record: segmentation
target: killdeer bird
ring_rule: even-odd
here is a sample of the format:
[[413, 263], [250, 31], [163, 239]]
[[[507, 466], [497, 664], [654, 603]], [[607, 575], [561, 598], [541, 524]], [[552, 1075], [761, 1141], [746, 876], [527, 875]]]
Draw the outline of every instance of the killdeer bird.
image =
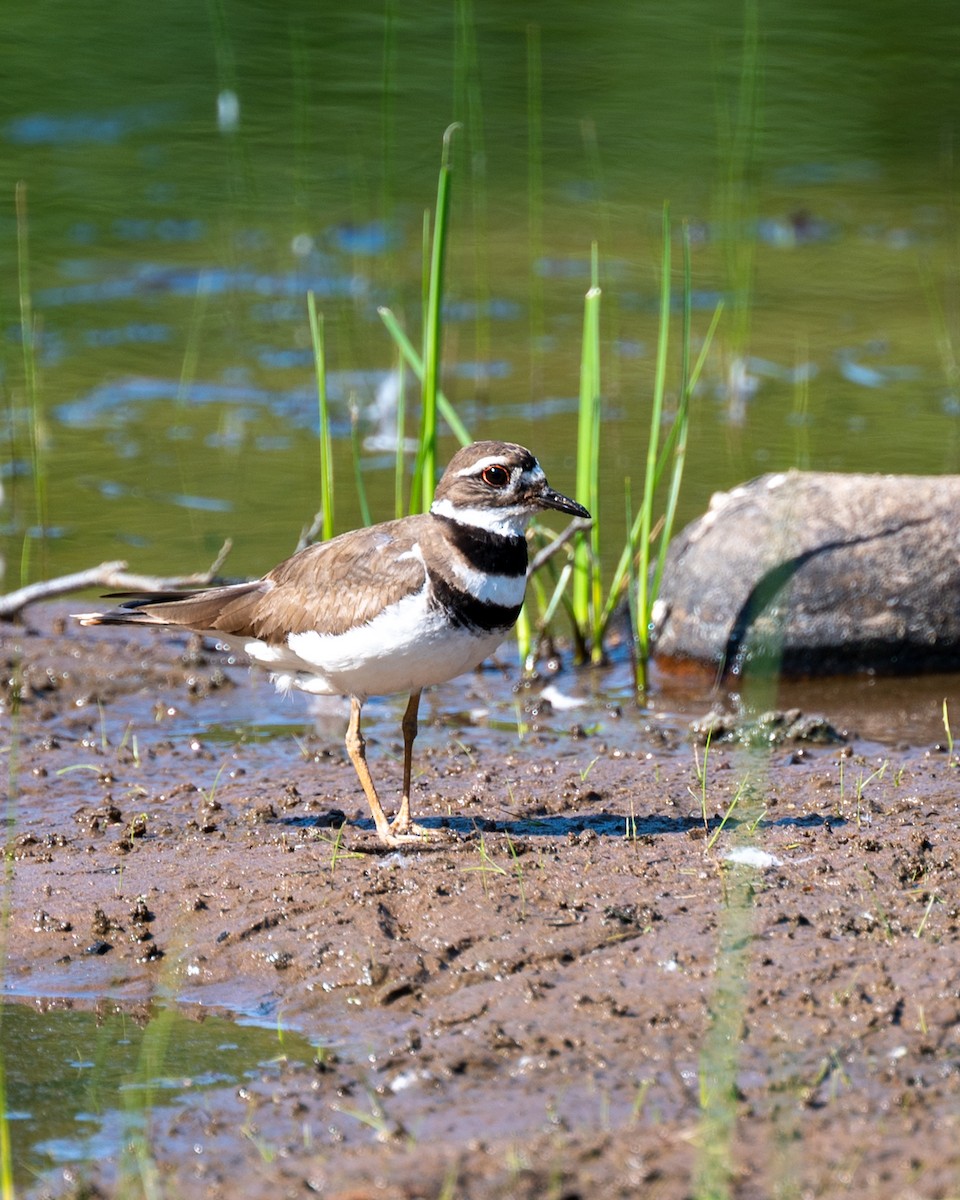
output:
[[[298, 551], [259, 580], [186, 592], [133, 596], [106, 612], [77, 614], [82, 625], [147, 624], [196, 631], [238, 650], [268, 670], [278, 689], [349, 696], [351, 705], [345, 745], [369, 804], [379, 839], [389, 847], [413, 840], [426, 832], [411, 821], [410, 794], [412, 757], [421, 691], [475, 667], [497, 648], [517, 619], [524, 598], [527, 563], [526, 526], [538, 511], [552, 509], [586, 519], [590, 514], [581, 505], [552, 489], [534, 455], [519, 444], [480, 440], [456, 452], [439, 482], [430, 511], [346, 533]], [[404, 748], [402, 799], [392, 823], [384, 812], [366, 761], [360, 711], [368, 696], [409, 693], [402, 721]]]

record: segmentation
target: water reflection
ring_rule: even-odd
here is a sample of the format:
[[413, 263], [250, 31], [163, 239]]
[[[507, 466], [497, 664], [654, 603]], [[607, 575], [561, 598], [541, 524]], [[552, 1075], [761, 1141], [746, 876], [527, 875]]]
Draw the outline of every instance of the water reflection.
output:
[[[457, 118], [445, 318], [444, 387], [473, 432], [531, 443], [562, 487], [572, 479], [583, 296], [596, 240], [602, 281], [604, 428], [601, 475], [604, 558], [615, 562], [626, 521], [624, 479], [638, 495], [653, 375], [662, 201], [691, 228], [695, 343], [722, 298], [727, 311], [697, 399], [680, 520], [699, 514], [712, 493], [765, 470], [801, 465], [824, 469], [940, 472], [960, 469], [953, 334], [946, 299], [956, 267], [952, 190], [944, 155], [957, 98], [954, 11], [944, 0], [870, 15], [820, 6], [719, 9], [700, 0], [669, 4], [525, 7], [421, 5], [415, 17], [365, 1], [334, 14], [306, 4], [233, 8], [215, 30], [206, 10], [175, 0], [161, 28], [147, 11], [106, 7], [88, 27], [62, 28], [27, 6], [12, 13], [0, 123], [8, 179], [27, 185], [19, 241], [30, 250], [21, 276], [13, 209], [0, 229], [3, 274], [28, 284], [39, 364], [35, 404], [25, 381], [19, 298], [8, 288], [0, 355], [10, 433], [0, 467], [6, 486], [0, 556], [38, 576], [76, 570], [102, 558], [114, 539], [149, 538], [152, 572], [184, 571], [207, 557], [209, 545], [234, 535], [239, 573], [273, 561], [284, 529], [290, 541], [317, 508], [316, 391], [304, 293], [313, 290], [324, 313], [339, 480], [351, 480], [352, 410], [358, 411], [373, 515], [391, 515], [395, 417], [377, 406], [397, 360], [376, 308], [388, 302], [416, 342], [420, 326], [423, 211], [434, 204], [441, 131]], [[24, 557], [24, 537], [68, 525], [73, 534]], [[347, 486], [338, 489], [338, 516], [347, 528], [360, 514]], [[201, 497], [185, 523], [179, 504], [155, 505], [155, 496]], [[116, 488], [125, 506], [103, 506], [101, 492]]]
[[77, 1010], [63, 1004], [35, 1005], [6, 1002], [0, 1007], [7, 1109], [16, 1175], [22, 1183], [59, 1164], [119, 1158], [137, 1138], [146, 1138], [145, 1122], [152, 1110], [184, 1103], [192, 1095], [219, 1086], [236, 1084], [282, 1055], [297, 1062], [312, 1062], [316, 1050], [299, 1034], [234, 1021], [201, 1012], [196, 1019], [175, 1008], [139, 1008], [133, 1012], [114, 1009], [106, 1013]]

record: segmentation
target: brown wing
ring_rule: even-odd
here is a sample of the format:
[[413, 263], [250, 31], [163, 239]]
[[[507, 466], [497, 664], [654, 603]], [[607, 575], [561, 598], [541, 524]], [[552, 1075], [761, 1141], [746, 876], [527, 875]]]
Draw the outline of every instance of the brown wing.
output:
[[425, 517], [411, 517], [355, 531], [303, 549], [277, 566], [260, 580], [165, 596], [141, 596], [107, 612], [80, 615], [81, 624], [141, 623], [167, 625], [240, 637], [255, 637], [270, 643], [284, 642], [287, 634], [311, 631], [336, 634], [373, 619], [388, 605], [422, 589], [426, 571], [416, 548]]
[[416, 516], [355, 531], [306, 548], [274, 568], [262, 581], [266, 589], [254, 608], [253, 626], [259, 636], [268, 641], [280, 640], [287, 632], [313, 631], [336, 634], [374, 619], [385, 607], [422, 588], [426, 574], [423, 561], [415, 549], [422, 518]]

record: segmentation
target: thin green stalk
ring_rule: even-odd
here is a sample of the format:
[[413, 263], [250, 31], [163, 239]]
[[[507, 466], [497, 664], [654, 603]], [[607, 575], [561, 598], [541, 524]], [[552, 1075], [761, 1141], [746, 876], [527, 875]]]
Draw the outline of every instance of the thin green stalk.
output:
[[318, 396], [320, 459], [320, 481], [322, 516], [321, 532], [323, 540], [331, 538], [335, 531], [334, 510], [334, 484], [332, 444], [326, 383], [326, 368], [323, 323], [323, 316], [317, 312], [314, 291], [308, 291], [307, 298], [309, 321], [314, 357]]
[[[424, 367], [423, 360], [401, 327], [394, 313], [388, 307], [379, 307], [378, 312], [400, 352], [404, 362], [412, 369], [421, 385], [424, 377]], [[473, 439], [466, 427], [456, 413], [448, 399], [438, 390], [436, 394], [437, 409], [447, 424], [456, 439], [463, 445], [468, 445]]]
[[[748, 781], [745, 777], [737, 789], [719, 824], [707, 842], [707, 851], [712, 850], [747, 789]], [[706, 759], [703, 770], [706, 772]]]
[[621, 590], [626, 589], [630, 632], [632, 636], [631, 647], [635, 663], [638, 659], [637, 630], [639, 625], [636, 608], [638, 592], [638, 585], [636, 563], [636, 537], [640, 528], [631, 516], [633, 504], [631, 482], [628, 476], [624, 481], [626, 526], [630, 532], [626, 543], [621, 553], [621, 558], [614, 581], [614, 585], [609, 592], [602, 619], [602, 629], [604, 635], [619, 598]]
[[[15, 1190], [13, 1172], [12, 1144], [10, 1135], [4, 1063], [0, 1056], [0, 1197], [4, 1200], [15, 1200]], [[2, 1017], [0, 1017], [0, 1030], [2, 1030]]]
[[403, 515], [405, 508], [404, 504], [405, 450], [406, 399], [405, 395], [406, 385], [406, 363], [401, 354], [397, 367], [396, 439], [394, 485], [394, 517], [399, 518]]
[[[688, 399], [695, 390], [704, 366], [721, 317], [724, 311], [724, 302], [720, 301], [715, 310], [703, 342], [700, 352], [685, 388]], [[675, 418], [664, 442], [658, 461], [654, 487], [659, 488], [663, 474], [678, 437], [678, 426]]]
[[[678, 497], [686, 446], [686, 431], [681, 444], [679, 440], [680, 430], [678, 419], [682, 410], [685, 422], [689, 423], [689, 402], [698, 382], [723, 311], [722, 301], [715, 310], [701, 349], [682, 394], [680, 407], [665, 440], [658, 459], [654, 480], [654, 492], [658, 488], [670, 455], [678, 445], [682, 445], [679, 464], [675, 464], [671, 480], [671, 495], [674, 499], [674, 508], [668, 503], [670, 524], [672, 525], [675, 509], [675, 502]], [[604, 638], [612, 616], [625, 590], [631, 599], [631, 618], [634, 629], [639, 629], [637, 590], [629, 583], [634, 575], [643, 519], [643, 512], [639, 510], [635, 517], [627, 521], [629, 531], [616, 566], [600, 620], [599, 637]], [[659, 583], [658, 579], [655, 586], [650, 589], [648, 600], [651, 607], [657, 598]], [[669, 536], [663, 544], [668, 545]]]
[[523, 672], [533, 672], [533, 651], [534, 645], [531, 620], [529, 615], [528, 606], [526, 601], [521, 608], [515, 627], [515, 633], [518, 649], [518, 656]]
[[653, 503], [664, 397], [665, 393], [671, 300], [671, 241], [669, 205], [665, 203], [663, 213], [663, 240], [658, 343], [647, 455], [644, 492], [640, 512], [637, 620], [638, 659], [637, 664], [637, 687], [643, 692], [647, 685], [647, 667], [650, 643], [650, 559]]
[[573, 561], [568, 561], [562, 568], [549, 601], [543, 608], [537, 629], [537, 637], [538, 641], [552, 620], [559, 606], [564, 599], [574, 568]]
[[[8, 755], [8, 783], [3, 813], [2, 839], [3, 855], [2, 895], [0, 899], [0, 978], [5, 978], [7, 943], [13, 899], [14, 869], [14, 857], [12, 852], [19, 798], [19, 771], [21, 723], [20, 697], [22, 680], [20, 661], [15, 664], [9, 728], [10, 740]], [[0, 1051], [0, 1199], [14, 1200], [13, 1155], [8, 1112], [4, 1058]], [[0, 1005], [0, 1035], [2, 1035], [3, 1012]], [[0, 1047], [6, 1047], [4, 1039], [0, 1036]]]
[[575, 552], [576, 569], [573, 587], [573, 611], [583, 639], [589, 642], [594, 662], [602, 656], [602, 646], [594, 636], [600, 611], [599, 545], [598, 541], [600, 392], [599, 320], [601, 293], [598, 283], [597, 249], [594, 243], [592, 254], [592, 284], [585, 297], [581, 356], [578, 419], [576, 497], [592, 513], [593, 521], [589, 540], [580, 539]]
[[439, 175], [424, 319], [422, 396], [420, 433], [411, 504], [415, 511], [426, 511], [430, 505], [436, 480], [437, 396], [439, 385], [443, 275], [451, 173], [450, 157], [452, 136], [460, 125], [452, 123], [444, 133], [441, 165]]
[[913, 934], [914, 939], [918, 939], [922, 936], [933, 906], [938, 900], [936, 893], [931, 893], [929, 897], [921, 920], [917, 928]]
[[[751, 964], [756, 943], [753, 937], [757, 872], [753, 868], [724, 862], [719, 865], [722, 903], [719, 910], [715, 968], [712, 986], [707, 996], [707, 1027], [701, 1040], [699, 1060], [700, 1108], [691, 1194], [697, 1200], [726, 1200], [734, 1195], [734, 1145], [741, 1100], [738, 1077]], [[751, 845], [764, 807], [761, 799], [767, 791], [765, 777], [768, 761], [762, 748], [745, 750], [745, 761], [733, 768], [743, 770], [742, 778], [722, 820], [707, 844], [712, 849], [735, 809], [741, 817], [740, 825], [732, 825], [730, 837], [738, 844]]]
[[724, 896], [713, 986], [709, 998], [708, 1025], [701, 1043], [699, 1062], [699, 1090], [700, 1112], [696, 1157], [691, 1193], [697, 1200], [725, 1200], [732, 1195], [733, 1159], [732, 1146], [738, 1111], [737, 1071], [739, 1067], [747, 983], [751, 958], [753, 919], [753, 878], [750, 870], [740, 867], [723, 867]]
[[691, 299], [692, 295], [689, 228], [685, 222], [683, 230], [683, 266], [684, 272], [682, 337], [681, 348], [681, 379], [678, 409], [671, 428], [671, 436], [676, 433], [673, 466], [662, 525], [653, 582], [648, 599], [651, 609], [658, 596], [673, 528], [684, 469], [690, 422], [690, 398], [691, 392], [690, 377]]
[[350, 412], [351, 422], [351, 445], [355, 486], [359, 503], [362, 523], [367, 527], [373, 523], [361, 466], [361, 443], [359, 427], [359, 413], [356, 405], [351, 404]]

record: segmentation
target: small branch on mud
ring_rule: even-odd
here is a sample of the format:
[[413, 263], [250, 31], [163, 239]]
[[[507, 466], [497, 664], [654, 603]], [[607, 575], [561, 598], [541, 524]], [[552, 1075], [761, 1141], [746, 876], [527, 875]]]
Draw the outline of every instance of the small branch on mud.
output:
[[559, 549], [573, 538], [577, 533], [589, 530], [593, 524], [592, 519], [575, 517], [561, 533], [547, 545], [538, 552], [528, 566], [527, 575], [528, 579], [548, 561]]
[[128, 573], [126, 561], [106, 562], [82, 571], [29, 585], [0, 597], [0, 620], [13, 620], [31, 603], [94, 587], [123, 591], [157, 592], [209, 585], [217, 574], [232, 548], [232, 540], [227, 538], [212, 564], [206, 571], [185, 576], [165, 577]]

